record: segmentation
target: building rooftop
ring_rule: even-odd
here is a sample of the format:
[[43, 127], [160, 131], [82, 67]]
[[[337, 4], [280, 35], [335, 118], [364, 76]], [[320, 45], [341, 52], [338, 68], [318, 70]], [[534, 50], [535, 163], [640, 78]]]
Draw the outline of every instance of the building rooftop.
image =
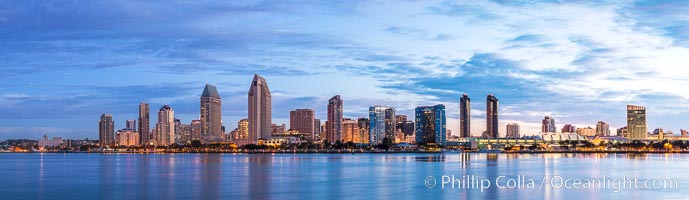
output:
[[206, 84], [204, 88], [203, 92], [201, 96], [204, 97], [211, 97], [220, 98], [219, 94], [218, 93], [217, 89], [214, 85]]

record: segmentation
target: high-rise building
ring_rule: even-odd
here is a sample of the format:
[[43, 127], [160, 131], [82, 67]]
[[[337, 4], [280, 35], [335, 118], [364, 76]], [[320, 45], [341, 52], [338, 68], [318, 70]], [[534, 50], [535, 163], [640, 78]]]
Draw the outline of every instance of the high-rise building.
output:
[[395, 112], [394, 108], [390, 107], [380, 106], [371, 106], [369, 109], [370, 128], [369, 131], [369, 141], [371, 145], [376, 145], [382, 143], [384, 138], [388, 138], [394, 141], [394, 136], [396, 128], [396, 123]]
[[157, 138], [156, 136], [158, 146], [168, 146], [175, 143], [174, 138], [175, 123], [174, 122], [174, 111], [169, 105], [165, 105], [160, 108], [158, 115], [158, 123], [156, 124]]
[[439, 145], [445, 145], [447, 135], [445, 109], [445, 105], [440, 104], [433, 106], [420, 106], [415, 109], [416, 140], [417, 143], [422, 143], [429, 144], [431, 143]]
[[258, 139], [270, 139], [272, 130], [271, 128], [272, 122], [271, 123], [272, 115], [272, 99], [267, 82], [265, 79], [257, 74], [255, 74], [248, 93], [248, 102], [249, 141], [250, 144], [257, 144]]
[[320, 140], [321, 132], [322, 134], [321, 124], [321, 120], [319, 119], [314, 119], [314, 121], [313, 140], [314, 141]]
[[200, 141], [202, 140], [201, 135], [203, 127], [201, 121], [199, 120], [192, 120], [190, 126], [191, 124], [191, 137], [192, 141]]
[[126, 129], [128, 129], [136, 131], [136, 126], [137, 128], [136, 122], [137, 121], [133, 119], [131, 120], [126, 120]]
[[397, 129], [401, 131], [404, 135], [405, 137], [414, 135], [415, 127], [414, 122], [412, 121], [397, 121]]
[[576, 127], [570, 124], [565, 124], [562, 129], [561, 132], [564, 133], [575, 133], [576, 131]]
[[331, 143], [333, 143], [338, 140], [342, 140], [342, 132], [343, 110], [343, 101], [339, 95], [334, 95], [329, 101], [327, 108], [326, 136], [325, 140]]
[[506, 125], [506, 138], [520, 138], [520, 126], [516, 123], [510, 123]]
[[139, 110], [138, 127], [140, 138], [140, 145], [145, 145], [150, 143], [153, 138], [151, 134], [150, 121], [149, 104], [142, 102], [141, 102], [139, 106]]
[[630, 139], [635, 140], [645, 140], [647, 137], [646, 114], [646, 108], [641, 106], [627, 105], [627, 119], [628, 135]]
[[114, 146], [115, 144], [114, 120], [111, 114], [102, 114], [100, 118], [99, 125], [99, 137], [100, 145], [101, 147], [110, 146]]
[[342, 128], [343, 136], [342, 143], [352, 142], [355, 143], [361, 143], [360, 138], [360, 134], [358, 124], [358, 122], [354, 120], [348, 119], [350, 118], [344, 118], [342, 126], [344, 127]]
[[470, 98], [467, 94], [463, 94], [461, 98], [460, 99], [460, 137], [465, 138], [472, 137], [471, 132], [470, 123], [471, 125], [471, 116], [470, 112], [471, 106], [470, 107], [471, 102]]
[[628, 137], [628, 129], [626, 126], [618, 129], [617, 130], [617, 136], [622, 137]]
[[596, 126], [596, 135], [599, 136], [610, 136], [610, 131], [609, 124], [603, 121], [599, 121]]
[[557, 132], [556, 129], [555, 122], [554, 118], [552, 118], [549, 116], [545, 116], [545, 117], [542, 121], [542, 128], [541, 132], [546, 133], [553, 133]]
[[493, 95], [491, 94], [487, 96], [486, 105], [486, 135], [490, 138], [499, 138], [498, 125], [498, 106], [499, 103], [498, 99]]
[[310, 109], [297, 109], [290, 112], [290, 129], [296, 131], [300, 133], [309, 135], [309, 140], [313, 141], [315, 138], [315, 124], [314, 126], [315, 118], [315, 114], [314, 110]]
[[370, 126], [370, 122], [368, 118], [362, 117], [357, 119], [359, 131], [359, 138], [361, 138], [361, 143], [364, 144], [369, 144], [370, 142], [370, 136], [369, 138], [370, 132], [369, 133]]
[[249, 127], [248, 119], [240, 119], [242, 120], [238, 121], [238, 128], [237, 126], [238, 131], [238, 135], [237, 139], [248, 139], [249, 137], [248, 127]]
[[216, 87], [214, 85], [206, 84], [202, 93], [200, 97], [200, 120], [202, 128], [201, 131], [201, 138], [203, 139], [203, 143], [209, 143], [213, 141], [222, 140], [224, 136], [224, 131], [222, 131], [222, 102]]

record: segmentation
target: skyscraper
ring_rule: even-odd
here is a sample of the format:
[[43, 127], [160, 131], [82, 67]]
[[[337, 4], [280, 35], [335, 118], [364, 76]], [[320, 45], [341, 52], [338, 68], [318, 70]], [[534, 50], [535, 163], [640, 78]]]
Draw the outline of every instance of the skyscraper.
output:
[[272, 121], [271, 123], [272, 115], [272, 100], [268, 85], [265, 79], [257, 74], [255, 74], [248, 93], [248, 102], [249, 142], [251, 144], [257, 144], [258, 139], [270, 139], [272, 128], [271, 130]]
[[471, 108], [470, 104], [471, 102], [470, 98], [467, 94], [463, 94], [461, 98], [460, 99], [460, 137], [466, 138], [468, 137], [472, 137], [471, 132], [470, 124], [471, 118], [470, 110]]
[[101, 147], [110, 146], [114, 146], [115, 144], [114, 120], [111, 114], [102, 114], [100, 118], [99, 125], [99, 140]]
[[196, 140], [197, 141], [201, 141], [201, 133], [203, 128], [200, 120], [192, 120], [190, 126], [191, 124], [191, 139], [192, 141]]
[[136, 131], [136, 126], [137, 128], [136, 121], [137, 120], [126, 120], [126, 129], [127, 129], [131, 130]]
[[603, 121], [599, 121], [596, 126], [596, 135], [599, 136], [610, 136], [610, 131], [609, 124]]
[[545, 116], [543, 120], [542, 121], [542, 128], [541, 132], [546, 133], [553, 133], [557, 132], [556, 129], [555, 122], [554, 118], [552, 118], [549, 116]]
[[369, 141], [371, 145], [376, 145], [382, 143], [384, 138], [388, 138], [394, 141], [394, 136], [396, 128], [395, 117], [395, 112], [394, 108], [390, 107], [380, 106], [371, 106], [369, 109], [370, 128], [369, 131]]
[[627, 105], [627, 127], [628, 137], [633, 140], [645, 140], [647, 137], [646, 114], [646, 108], [641, 106]]
[[334, 95], [329, 101], [327, 108], [326, 136], [325, 140], [331, 143], [333, 143], [338, 140], [342, 140], [342, 133], [343, 111], [343, 101], [339, 95]]
[[142, 102], [141, 102], [139, 106], [138, 131], [139, 129], [140, 139], [140, 145], [144, 145], [150, 142], [153, 138], [151, 135], [150, 121], [149, 104]]
[[445, 145], [447, 134], [446, 124], [445, 109], [445, 105], [440, 104], [433, 106], [420, 106], [415, 109], [416, 140], [417, 143], [427, 143], [425, 144], [433, 143], [439, 145]]
[[491, 94], [487, 96], [486, 105], [486, 135], [490, 138], [499, 138], [498, 125], [498, 99], [493, 95]]
[[308, 139], [313, 141], [315, 138], [315, 127], [314, 123], [315, 119], [315, 114], [314, 110], [310, 109], [297, 109], [290, 112], [290, 129], [297, 131], [304, 134], [308, 134], [310, 138]]
[[506, 138], [519, 138], [520, 136], [520, 126], [516, 123], [510, 123], [506, 125]]
[[313, 140], [315, 141], [320, 140], [322, 130], [321, 129], [321, 120], [319, 119], [314, 119], [314, 125]]
[[206, 84], [200, 98], [200, 120], [202, 128], [201, 131], [201, 138], [203, 139], [203, 143], [210, 143], [211, 141], [220, 140], [225, 136], [222, 130], [222, 107], [221, 109], [222, 102], [216, 87], [210, 84]]
[[169, 105], [165, 105], [160, 108], [158, 115], [158, 123], [156, 124], [157, 138], [156, 136], [158, 146], [166, 146], [170, 145], [174, 143], [174, 132], [175, 128], [174, 117], [174, 111]]
[[369, 133], [370, 125], [370, 121], [369, 119], [364, 117], [361, 117], [357, 119], [359, 131], [359, 133], [362, 145], [363, 144], [369, 144], [370, 142], [370, 136], [369, 138], [370, 132]]

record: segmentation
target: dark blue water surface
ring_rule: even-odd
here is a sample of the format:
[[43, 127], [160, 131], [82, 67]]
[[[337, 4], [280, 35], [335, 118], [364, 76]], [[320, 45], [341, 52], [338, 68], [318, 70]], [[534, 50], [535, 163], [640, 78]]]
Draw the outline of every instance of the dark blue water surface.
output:
[[[459, 153], [429, 154], [91, 154], [73, 153], [69, 154], [0, 154], [0, 193], [3, 199], [243, 199], [468, 199], [656, 199], [662, 198], [679, 199], [689, 198], [689, 154], [463, 154]], [[609, 180], [618, 179], [618, 184], [611, 183], [604, 187], [573, 187], [575, 178], [581, 181], [603, 179]], [[460, 185], [463, 175], [465, 182], [471, 182], [473, 176], [478, 183], [490, 182], [491, 186], [482, 189], [471, 184]], [[666, 181], [666, 188], [637, 188], [653, 181]], [[622, 187], [619, 180], [625, 177], [629, 179], [637, 178], [637, 185]], [[455, 176], [455, 189], [450, 183], [442, 184], [443, 180], [450, 181]], [[516, 188], [498, 188], [510, 185]], [[570, 188], [562, 184], [567, 180]], [[529, 185], [529, 180], [533, 180], [534, 184]]]

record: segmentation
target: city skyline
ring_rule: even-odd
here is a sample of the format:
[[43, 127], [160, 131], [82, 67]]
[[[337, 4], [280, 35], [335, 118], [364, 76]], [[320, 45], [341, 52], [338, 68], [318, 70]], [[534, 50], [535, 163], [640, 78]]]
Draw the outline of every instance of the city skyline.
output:
[[[536, 133], [541, 127], [540, 119], [547, 115], [557, 119], [556, 128], [568, 124], [578, 127], [596, 127], [597, 121], [606, 121], [612, 131], [626, 125], [626, 104], [647, 107], [647, 130], [662, 128], [679, 133], [689, 118], [688, 94], [681, 87], [688, 84], [686, 68], [689, 39], [683, 34], [689, 27], [677, 17], [689, 4], [671, 4], [675, 9], [659, 11], [665, 4], [652, 2], [524, 3], [481, 2], [346, 2], [337, 4], [301, 3], [282, 5], [267, 2], [241, 3], [230, 2], [210, 7], [173, 2], [164, 6], [131, 2], [136, 5], [96, 2], [74, 2], [48, 6], [32, 2], [1, 2], [0, 8], [13, 8], [0, 13], [1, 40], [5, 62], [1, 64], [0, 97], [0, 138], [41, 138], [43, 134], [68, 138], [98, 138], [95, 122], [102, 113], [113, 114], [116, 130], [123, 129], [125, 120], [138, 119], [137, 103], [148, 102], [153, 109], [167, 104], [175, 108], [175, 117], [187, 123], [199, 117], [198, 91], [206, 83], [216, 84], [223, 99], [222, 118], [228, 133], [246, 114], [246, 86], [255, 72], [270, 80], [273, 94], [273, 123], [289, 125], [289, 111], [298, 108], [314, 109], [315, 117], [324, 121], [328, 97], [338, 94], [345, 100], [344, 118], [365, 117], [370, 105], [384, 104], [395, 108], [397, 114], [412, 116], [417, 105], [446, 104], [448, 130], [459, 135], [459, 99], [463, 92], [473, 97], [471, 134], [478, 137], [485, 128], [485, 101], [475, 101], [491, 93], [500, 98], [499, 132], [504, 136], [506, 123], [519, 123], [522, 135]], [[180, 7], [188, 8], [190, 13], [182, 15], [170, 11]], [[528, 11], [535, 8], [548, 8], [532, 17]], [[173, 22], [179, 26], [162, 26]]]

